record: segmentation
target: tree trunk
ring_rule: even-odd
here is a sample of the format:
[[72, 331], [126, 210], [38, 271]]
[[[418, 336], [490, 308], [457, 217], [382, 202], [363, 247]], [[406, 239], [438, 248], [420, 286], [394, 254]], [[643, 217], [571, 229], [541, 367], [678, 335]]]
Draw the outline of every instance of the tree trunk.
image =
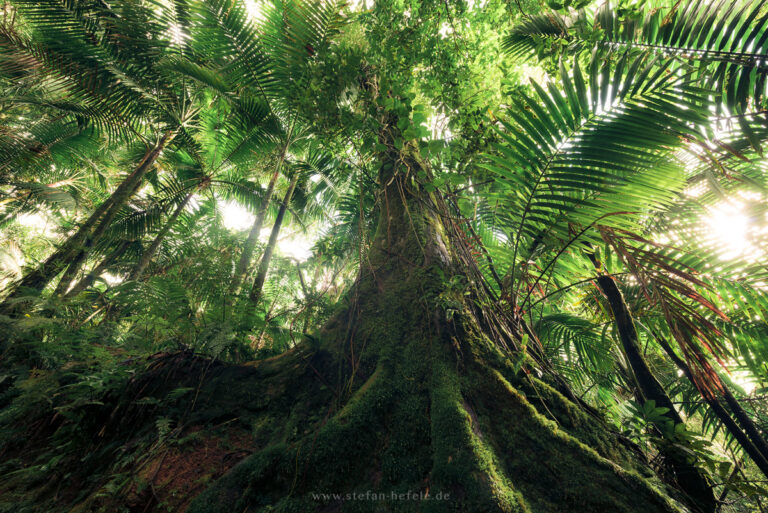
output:
[[[309, 330], [309, 325], [313, 309], [313, 304], [314, 298], [310, 298], [310, 292], [306, 284], [300, 264], [297, 261], [296, 268], [305, 303], [304, 312], [303, 310], [304, 320], [302, 334], [306, 335]], [[301, 311], [297, 316], [301, 314]]]
[[[597, 278], [597, 284], [607, 299], [618, 330], [623, 349], [633, 373], [641, 395], [645, 401], [653, 400], [656, 406], [669, 409], [667, 414], [676, 425], [684, 422], [661, 384], [652, 373], [639, 347], [638, 336], [633, 319], [624, 299], [614, 280], [611, 276], [604, 275]], [[716, 501], [711, 486], [701, 472], [689, 462], [688, 455], [670, 442], [659, 447], [676, 479], [682, 489], [701, 512], [716, 512]], [[664, 434], [664, 425], [658, 426], [660, 434]], [[599, 267], [595, 258], [591, 257], [595, 266]]]
[[232, 282], [230, 286], [230, 293], [234, 295], [239, 294], [241, 286], [245, 278], [252, 259], [254, 250], [260, 234], [269, 204], [273, 195], [274, 189], [280, 173], [280, 166], [278, 165], [270, 180], [264, 197], [257, 212], [256, 217], [248, 236], [244, 244], [241, 255], [236, 267]]
[[255, 305], [260, 301], [263, 288], [269, 268], [272, 256], [276, 246], [278, 237], [284, 217], [299, 178], [298, 173], [295, 173], [291, 180], [289, 187], [281, 204], [271, 232], [269, 240], [261, 260], [250, 294], [250, 299]]
[[124, 253], [132, 243], [132, 241], [123, 241], [114, 251], [109, 254], [92, 270], [82, 279], [71, 288], [64, 296], [65, 300], [74, 297], [94, 283], [97, 278]]
[[194, 190], [189, 192], [182, 202], [176, 208], [165, 224], [157, 234], [152, 242], [143, 252], [138, 263], [132, 270], [129, 276], [129, 280], [137, 280], [141, 277], [157, 251], [162, 241], [186, 207], [194, 194]]
[[[765, 441], [761, 436], [749, 417], [724, 384], [724, 396], [730, 396], [738, 409], [754, 429], [753, 434], [748, 435], [734, 420], [717, 398], [702, 394], [703, 399], [743, 449], [767, 478], [768, 476], [768, 452], [763, 452], [761, 445], [755, 442], [755, 437], [765, 445]], [[669, 357], [691, 382], [695, 385], [694, 377], [690, 368], [674, 351], [667, 341], [662, 337], [655, 335], [656, 340]], [[736, 416], [740, 423], [744, 425], [743, 417]], [[733, 406], [727, 401], [733, 411]]]
[[85, 261], [87, 254], [84, 249], [82, 250], [70, 260], [52, 294], [53, 297], [61, 297], [65, 296], [71, 285]]
[[63, 294], [87, 258], [94, 245], [111, 226], [112, 222], [119, 211], [140, 188], [144, 177], [151, 168], [157, 158], [164, 148], [170, 133], [166, 133], [163, 137], [139, 166], [115, 191], [111, 197], [111, 204], [101, 220], [87, 239], [77, 255], [70, 261], [64, 274], [54, 294]]
[[47, 258], [45, 262], [29, 273], [11, 289], [8, 295], [0, 307], [0, 311], [11, 313], [19, 311], [18, 306], [9, 302], [30, 290], [40, 291], [66, 267], [72, 265], [75, 271], [68, 273], [69, 279], [73, 278], [82, 263], [93, 245], [107, 229], [117, 213], [135, 192], [161, 152], [173, 134], [169, 132], [164, 134], [158, 143], [146, 153], [139, 165], [133, 171], [116, 189], [112, 194], [60, 248]]
[[[312, 342], [303, 342], [287, 353], [243, 367], [221, 367], [207, 375], [196, 404], [215, 404], [215, 418], [236, 418], [254, 428], [255, 451], [194, 500], [186, 512], [354, 511], [588, 512], [683, 512], [635, 451], [607, 429], [606, 424], [560, 394], [543, 378], [537, 378], [524, 354], [511, 355], [483, 328], [491, 318], [476, 299], [483, 289], [474, 281], [480, 274], [459, 263], [458, 239], [447, 214], [433, 200], [434, 196], [407, 189], [414, 183], [404, 174], [419, 165], [413, 160], [395, 170], [390, 157], [381, 174], [382, 208], [376, 237], [344, 308], [334, 316]], [[466, 291], [447, 287], [449, 278], [467, 276]]]
[[[763, 433], [759, 430], [750, 417], [733, 395], [728, 388], [724, 386], [723, 398], [737, 421], [766, 459], [768, 461], [768, 444]], [[763, 471], [768, 478], [768, 472]]]

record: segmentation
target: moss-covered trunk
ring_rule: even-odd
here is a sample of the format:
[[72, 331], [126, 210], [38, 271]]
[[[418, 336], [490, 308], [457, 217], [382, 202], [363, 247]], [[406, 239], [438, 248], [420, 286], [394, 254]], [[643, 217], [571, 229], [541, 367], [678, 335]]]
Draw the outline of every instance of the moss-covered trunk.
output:
[[406, 511], [661, 512], [682, 511], [632, 448], [608, 430], [603, 422], [574, 404], [530, 370], [523, 356], [502, 352], [482, 327], [490, 321], [476, 305], [472, 280], [459, 288], [463, 275], [434, 199], [415, 192], [405, 166], [382, 173], [382, 215], [369, 257], [341, 309], [311, 343], [303, 344], [287, 354], [254, 365], [262, 384], [242, 381], [237, 385], [210, 382], [207, 393], [250, 394], [257, 450], [191, 502], [189, 513], [244, 511]]

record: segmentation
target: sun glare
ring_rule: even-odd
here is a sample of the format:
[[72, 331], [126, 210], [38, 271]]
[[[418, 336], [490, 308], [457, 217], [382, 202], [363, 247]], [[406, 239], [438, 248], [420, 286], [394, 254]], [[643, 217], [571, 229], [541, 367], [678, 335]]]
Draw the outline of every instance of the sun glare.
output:
[[757, 385], [756, 381], [748, 373], [744, 372], [740, 372], [736, 371], [731, 376], [731, 380], [737, 385], [744, 390], [745, 394], [750, 394], [756, 389]]
[[732, 203], [724, 203], [713, 209], [707, 221], [707, 223], [711, 231], [710, 237], [721, 243], [722, 258], [731, 259], [743, 254], [748, 250], [750, 245], [747, 239], [747, 234], [749, 226], [749, 219], [743, 213], [740, 205]]
[[55, 223], [50, 223], [48, 217], [40, 213], [24, 213], [17, 216], [16, 220], [19, 224], [28, 228], [35, 234], [47, 238], [51, 238], [55, 237]]
[[[278, 241], [277, 250], [283, 256], [294, 259], [298, 261], [306, 261], [312, 254], [311, 248], [315, 243], [299, 232], [280, 237]], [[233, 201], [228, 201], [220, 207], [222, 222], [225, 228], [232, 231], [244, 231], [249, 229], [253, 224], [255, 220], [255, 216], [245, 208], [239, 204]], [[270, 225], [262, 228], [258, 238], [265, 243], [269, 238], [272, 227]]]
[[302, 262], [307, 260], [312, 255], [312, 250], [313, 242], [300, 234], [297, 234], [280, 241], [278, 247], [279, 252], [284, 256]]
[[263, 21], [264, 17], [261, 5], [259, 0], [244, 0], [244, 4], [247, 12], [251, 19], [255, 21]]
[[372, 8], [373, 4], [375, 0], [348, 0], [347, 5], [351, 11], [355, 12], [360, 11], [366, 11]]
[[250, 227], [253, 223], [255, 219], [255, 216], [238, 203], [231, 201], [227, 201], [221, 209], [222, 220], [225, 227], [230, 230], [237, 231], [242, 231]]
[[113, 286], [118, 285], [124, 281], [124, 279], [122, 276], [118, 276], [107, 272], [102, 275], [102, 277], [107, 284], [111, 286]]
[[746, 212], [744, 203], [737, 201], [721, 202], [711, 210], [709, 216], [704, 220], [708, 233], [708, 238], [717, 245], [716, 250], [720, 257], [725, 260], [740, 258], [751, 261], [763, 256], [764, 251], [753, 242], [757, 233], [763, 231], [764, 227], [757, 226]]

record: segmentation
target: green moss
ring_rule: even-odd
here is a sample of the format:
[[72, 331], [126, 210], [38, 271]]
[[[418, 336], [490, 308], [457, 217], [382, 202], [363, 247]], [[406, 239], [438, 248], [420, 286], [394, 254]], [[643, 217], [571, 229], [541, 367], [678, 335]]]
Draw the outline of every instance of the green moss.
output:
[[534, 408], [541, 414], [557, 423], [558, 428], [565, 431], [583, 443], [593, 448], [602, 456], [634, 470], [648, 473], [649, 469], [626, 451], [626, 447], [620, 441], [617, 434], [608, 429], [597, 414], [590, 413], [567, 398], [551, 385], [542, 379], [518, 371], [509, 359], [493, 354], [488, 360], [495, 369], [521, 393]]
[[495, 455], [484, 440], [477, 426], [472, 426], [473, 420], [471, 414], [465, 408], [456, 377], [441, 365], [436, 365], [434, 371], [434, 380], [432, 388], [432, 407], [431, 412], [434, 461], [432, 476], [435, 484], [451, 491], [457, 500], [461, 500], [463, 508], [473, 511], [528, 511], [521, 496], [514, 491], [507, 478], [499, 471]]
[[[561, 429], [556, 422], [541, 414], [496, 370], [478, 367], [481, 376], [471, 393], [478, 403], [478, 410], [482, 412], [483, 422], [500, 454], [506, 455], [503, 461], [506, 472], [536, 511], [577, 511], [589, 508], [600, 511], [633, 511], [637, 506], [638, 497], [643, 497], [645, 510], [676, 511], [676, 507], [653, 482], [604, 458], [596, 451]], [[595, 420], [596, 426], [600, 426], [599, 421]]]

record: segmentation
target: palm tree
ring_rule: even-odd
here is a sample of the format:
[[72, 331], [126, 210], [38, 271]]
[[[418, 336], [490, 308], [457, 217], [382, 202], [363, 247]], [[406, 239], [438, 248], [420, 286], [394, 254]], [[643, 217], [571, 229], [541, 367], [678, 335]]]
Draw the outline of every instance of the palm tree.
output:
[[761, 62], [768, 48], [765, 32], [768, 21], [761, 13], [762, 3], [755, 0], [743, 0], [732, 2], [721, 0], [711, 3], [676, 4], [670, 8], [639, 9], [626, 13], [607, 2], [592, 13], [581, 10], [570, 16], [564, 16], [553, 13], [528, 18], [513, 29], [505, 41], [505, 46], [510, 52], [520, 55], [530, 55], [539, 47], [536, 43], [564, 43], [568, 53], [594, 49], [612, 54], [629, 53], [646, 53], [660, 59], [664, 66], [689, 70], [696, 73], [698, 81], [713, 93], [718, 115], [732, 114], [755, 149], [759, 151], [760, 141], [751, 128], [750, 121], [765, 115], [764, 109], [758, 108], [766, 94], [766, 70]]
[[[215, 56], [210, 65], [216, 74], [202, 72], [200, 68], [186, 70], [189, 75], [230, 98], [235, 111], [242, 108], [244, 95], [258, 100], [269, 109], [273, 119], [279, 123], [279, 129], [274, 132], [276, 160], [262, 200], [236, 266], [230, 288], [233, 294], [237, 294], [245, 278], [279, 178], [292, 151], [306, 136], [307, 129], [301, 106], [311, 78], [313, 60], [320, 58], [327, 49], [340, 24], [340, 3], [322, 2], [260, 4], [262, 21], [255, 22], [242, 2], [231, 0], [218, 0], [197, 5], [199, 19], [205, 20], [197, 26], [201, 43], [196, 49], [202, 54]], [[287, 193], [281, 205], [288, 205], [296, 185], [293, 178], [287, 189]], [[282, 221], [275, 223], [275, 236], [268, 248], [274, 248]], [[270, 257], [262, 258], [263, 266], [268, 269]]]
[[42, 2], [15, 2], [14, 7], [24, 22], [23, 31], [3, 27], [2, 42], [5, 49], [2, 71], [6, 76], [23, 77], [32, 90], [20, 93], [13, 101], [26, 103], [34, 93], [37, 101], [53, 110], [104, 131], [106, 135], [141, 141], [146, 148], [138, 163], [109, 196], [52, 255], [36, 269], [27, 273], [6, 297], [5, 307], [26, 290], [40, 290], [66, 268], [61, 289], [66, 289], [93, 246], [107, 230], [117, 213], [136, 192], [162, 152], [177, 136], [186, 137], [185, 126], [200, 110], [188, 85], [171, 79], [163, 67], [164, 59], [183, 57], [185, 42], [173, 41], [173, 28], [178, 21], [180, 3], [164, 10], [160, 17], [149, 7], [138, 4], [122, 3], [113, 7], [97, 4], [85, 8], [51, 0]]
[[[310, 146], [304, 159], [291, 163], [292, 175], [287, 189], [278, 210], [272, 229], [249, 294], [250, 301], [257, 305], [261, 297], [272, 257], [277, 244], [278, 237], [287, 211], [300, 180], [304, 181], [303, 185], [309, 185], [306, 180], [311, 176], [322, 177], [328, 182], [340, 164], [328, 155], [320, 151], [316, 147]], [[309, 196], [315, 198], [319, 193], [310, 193]]]
[[[691, 83], [707, 91], [717, 118], [688, 119], [699, 128], [685, 137], [687, 153], [674, 156], [678, 166], [693, 167], [694, 172], [677, 175], [687, 180], [673, 187], [707, 181], [713, 185], [715, 198], [722, 198], [730, 178], [738, 176], [750, 187], [761, 187], [754, 177], [757, 170], [750, 162], [750, 153], [760, 152], [765, 133], [761, 107], [765, 94], [765, 72], [758, 63], [765, 50], [765, 18], [757, 15], [761, 6], [753, 2], [730, 3], [728, 9], [719, 9], [723, 4], [676, 6], [669, 10], [657, 9], [625, 16], [605, 4], [592, 15], [584, 11], [565, 17], [555, 14], [529, 18], [513, 30], [505, 42], [508, 51], [525, 57], [537, 51], [547, 59], [548, 48], [564, 48], [565, 54], [576, 55], [588, 49], [594, 49], [592, 65], [600, 58], [617, 61], [616, 70], [622, 70], [633, 56], [646, 57], [653, 65], [635, 71], [659, 78], [661, 73], [690, 77]], [[697, 275], [711, 275], [716, 264], [713, 258], [703, 258], [696, 248], [681, 249], [676, 243], [659, 252], [647, 238], [674, 229], [658, 223], [665, 215], [694, 216], [699, 223], [701, 212], [700, 204], [693, 213], [681, 193], [682, 200], [662, 199], [666, 204], [648, 226], [607, 228], [606, 220], [599, 220], [600, 236], [594, 244], [610, 243], [625, 264], [621, 271], [633, 275], [661, 307], [668, 331], [691, 364], [680, 369], [692, 379], [706, 401], [713, 407], [732, 434], [746, 443], [744, 447], [760, 468], [765, 468], [764, 456], [724, 411], [713, 397], [729, 395], [709, 362], [705, 348], [717, 359], [726, 358], [725, 345], [716, 339], [723, 334], [715, 323], [727, 318], [716, 306], [724, 297], [711, 294], [716, 289]], [[609, 276], [597, 276], [597, 283], [610, 302], [626, 352], [637, 376], [645, 374], [655, 400], [671, 412], [676, 411], [636, 350], [625, 340], [638, 338], [626, 304]], [[572, 267], [579, 255], [570, 255], [560, 277], [555, 261], [539, 264], [544, 271], [524, 279], [533, 287], [572, 282], [577, 285], [589, 282], [589, 270]], [[744, 414], [738, 413], [758, 446], [765, 443]], [[535, 231], [531, 249], [541, 252], [546, 242], [542, 231]], [[732, 121], [739, 129], [715, 135], [711, 127]], [[587, 224], [581, 221], [568, 228], [585, 242], [589, 254], [591, 245], [577, 227]], [[573, 237], [563, 235], [569, 246], [583, 247]], [[531, 306], [532, 288], [520, 308]], [[622, 210], [636, 211], [634, 205], [626, 204]], [[599, 79], [593, 75], [591, 83], [597, 83]], [[594, 28], [599, 25], [602, 31], [598, 34]], [[707, 319], [706, 311], [716, 320]]]
[[[493, 468], [519, 469], [521, 445], [515, 443], [517, 431], [502, 432], [497, 425], [505, 425], [504, 409], [492, 408], [485, 398], [504, 396], [502, 389], [526, 389], [525, 379], [506, 382], [515, 373], [499, 368], [496, 374], [483, 374], [495, 361], [492, 356], [471, 357], [482, 352], [468, 333], [484, 333], [502, 351], [528, 355], [518, 366], [533, 365], [547, 375], [550, 369], [531, 327], [533, 302], [547, 295], [550, 283], [559, 284], [579, 260], [573, 256], [610, 242], [643, 250], [646, 219], [679, 199], [688, 178], [677, 150], [703, 141], [701, 127], [709, 126], [711, 107], [721, 103], [716, 87], [702, 82], [696, 68], [679, 67], [672, 59], [656, 59], [643, 52], [626, 52], [612, 59], [597, 51], [587, 62], [578, 56], [570, 69], [560, 63], [559, 83], [532, 85], [532, 96], [523, 94], [508, 100], [512, 106], [499, 114], [499, 143], [484, 166], [494, 178], [489, 188], [477, 194], [487, 206], [480, 219], [507, 234], [490, 252], [491, 260], [477, 268], [470, 236], [455, 222], [448, 202], [434, 191], [434, 173], [416, 154], [416, 145], [404, 134], [410, 123], [409, 104], [395, 95], [378, 105], [378, 161], [382, 163], [378, 179], [382, 213], [368, 258], [350, 292], [349, 305], [326, 328], [320, 353], [337, 354], [339, 345], [352, 347], [341, 356], [350, 362], [336, 392], [343, 398], [360, 368], [367, 384], [335, 424], [319, 430], [317, 445], [325, 451], [376, 443], [376, 434], [358, 439], [355, 418], [376, 422], [383, 396], [419, 403], [419, 392], [399, 385], [406, 376], [428, 384], [434, 416], [463, 415], [481, 445], [490, 436], [516, 456], [485, 462]], [[425, 339], [440, 347], [441, 334], [452, 334], [466, 373], [479, 372], [471, 380], [447, 370], [414, 349], [424, 363], [409, 367], [381, 355], [409, 353]], [[714, 511], [716, 503], [707, 483], [685, 460], [671, 453], [674, 479], [686, 494], [683, 500], [699, 511]], [[678, 306], [669, 322], [687, 318], [689, 323], [707, 320], [676, 302], [675, 295], [693, 290], [698, 283], [678, 272], [675, 281], [653, 276], [667, 303]], [[202, 510], [237, 493], [242, 475], [226, 477], [198, 500], [191, 510]], [[433, 458], [462, 455], [462, 439], [435, 418], [429, 426], [432, 444], [438, 440], [452, 449], [445, 454], [436, 449]], [[432, 484], [461, 483], [464, 491], [484, 485], [432, 468]], [[640, 398], [670, 399], [653, 375], [647, 372]], [[276, 449], [269, 457], [277, 467], [299, 456], [293, 449]], [[249, 475], [267, 489], [282, 486], [278, 480], [254, 468]], [[340, 483], [361, 464], [338, 468], [324, 482]], [[500, 497], [482, 493], [467, 500], [498, 508]], [[547, 509], [568, 509], [556, 490], [549, 489]], [[313, 361], [312, 373], [338, 372], [338, 365]], [[545, 432], [535, 431], [540, 451], [556, 445]], [[542, 407], [560, 423], [572, 426], [546, 405], [555, 395], [548, 391]], [[554, 374], [550, 382], [578, 405], [578, 401]], [[627, 370], [638, 376], [649, 368], [637, 358]], [[632, 511], [632, 506], [617, 502], [592, 508]], [[634, 342], [623, 345], [631, 360], [639, 354]], [[617, 300], [614, 316], [628, 318]], [[426, 296], [425, 314], [413, 304]], [[494, 411], [494, 424], [477, 420]], [[502, 270], [502, 279], [490, 279], [496, 266]], [[706, 297], [693, 295], [693, 299], [706, 309]], [[684, 350], [693, 350], [692, 343], [676, 339]], [[481, 392], [492, 383], [503, 384], [492, 392]], [[433, 292], [416, 296], [408, 291], [425, 289]], [[589, 474], [591, 486], [605, 478]], [[362, 348], [371, 332], [374, 346]], [[714, 357], [720, 356], [718, 345], [710, 345]], [[580, 259], [591, 267], [589, 276], [594, 277], [594, 263]], [[311, 455], [309, 469], [320, 460]], [[530, 500], [537, 501], [536, 492], [528, 491]], [[587, 483], [569, 484], [587, 490]], [[286, 354], [286, 366], [296, 361]], [[310, 472], [308, 480], [323, 480]], [[480, 496], [496, 498], [484, 504]], [[656, 503], [649, 496], [643, 507]], [[369, 386], [384, 395], [368, 393]], [[524, 414], [513, 416], [518, 425]], [[558, 473], [559, 487], [566, 477]], [[244, 497], [244, 504], [259, 497]], [[626, 494], [637, 498], [637, 489]], [[519, 412], [511, 403], [503, 406]]]

